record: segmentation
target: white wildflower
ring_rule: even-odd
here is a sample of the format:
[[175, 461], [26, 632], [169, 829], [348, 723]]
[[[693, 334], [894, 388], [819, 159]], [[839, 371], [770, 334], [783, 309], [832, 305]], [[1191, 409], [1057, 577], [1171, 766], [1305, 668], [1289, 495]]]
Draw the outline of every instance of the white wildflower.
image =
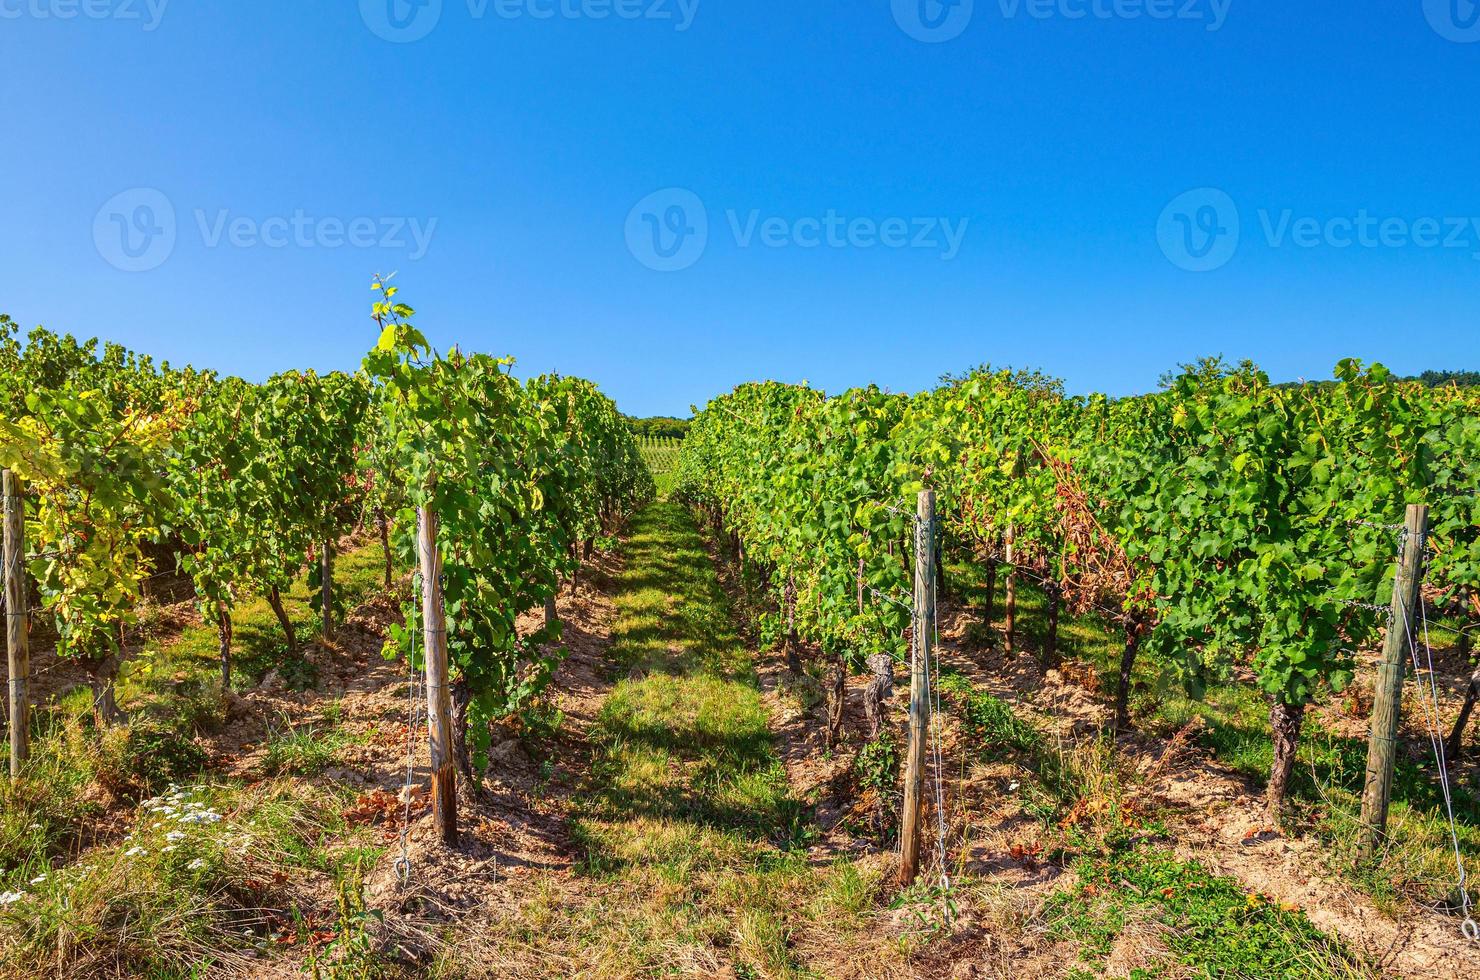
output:
[[204, 867], [205, 863], [203, 859], [197, 858], [190, 862], [187, 866], [187, 870], [198, 870]]
[[186, 838], [188, 834], [178, 831], [170, 831], [165, 836], [168, 841], [175, 842]]
[[26, 897], [24, 892], [8, 892], [0, 893], [0, 906], [7, 906], [19, 901]]
[[141, 846], [135, 846], [128, 849], [124, 854], [125, 857], [132, 857], [147, 854], [147, 849]]
[[44, 873], [30, 880], [30, 885], [37, 885], [43, 883], [47, 880], [47, 875]]

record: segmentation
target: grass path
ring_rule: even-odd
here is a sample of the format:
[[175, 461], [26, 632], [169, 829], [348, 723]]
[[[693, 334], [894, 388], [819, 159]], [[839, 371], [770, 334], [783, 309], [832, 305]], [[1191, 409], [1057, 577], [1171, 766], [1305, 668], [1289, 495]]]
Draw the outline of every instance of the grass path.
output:
[[[617, 680], [588, 735], [596, 751], [588, 785], [579, 791], [570, 829], [578, 851], [575, 873], [565, 887], [539, 890], [511, 917], [494, 926], [505, 934], [495, 941], [502, 975], [521, 976], [533, 965], [564, 961], [584, 976], [655, 976], [806, 977], [837, 976], [837, 963], [850, 961], [866, 938], [869, 914], [876, 906], [881, 873], [867, 864], [810, 860], [807, 847], [814, 829], [792, 795], [774, 745], [751, 656], [735, 629], [730, 604], [692, 518], [682, 506], [661, 500], [637, 515], [623, 549], [610, 656]], [[871, 952], [882, 971], [886, 976], [902, 955], [894, 949]]]

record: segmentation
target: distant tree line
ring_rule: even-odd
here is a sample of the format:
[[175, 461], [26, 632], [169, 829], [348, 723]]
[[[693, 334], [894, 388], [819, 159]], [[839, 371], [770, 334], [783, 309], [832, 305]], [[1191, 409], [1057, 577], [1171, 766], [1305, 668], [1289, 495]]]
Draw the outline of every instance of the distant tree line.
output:
[[1462, 371], [1446, 370], [1427, 370], [1413, 378], [1407, 379], [1419, 381], [1428, 387], [1439, 387], [1451, 384], [1458, 387], [1474, 387], [1480, 384], [1480, 372], [1466, 370]]
[[686, 436], [691, 420], [668, 417], [658, 417], [642, 418], [626, 417], [633, 434], [641, 438], [658, 438], [682, 440]]
[[[1171, 372], [1161, 375], [1160, 386], [1163, 390], [1168, 389], [1180, 374], [1193, 375], [1205, 381], [1218, 379], [1230, 373], [1257, 371], [1256, 365], [1247, 360], [1236, 363], [1230, 362], [1219, 356], [1202, 358], [1197, 361], [1180, 365], [1179, 372]], [[1417, 375], [1405, 377], [1394, 376], [1391, 380], [1403, 382], [1417, 382], [1429, 388], [1449, 386], [1464, 388], [1480, 386], [1480, 371], [1460, 370], [1427, 370]], [[1305, 386], [1324, 388], [1336, 385], [1336, 381], [1319, 380], [1315, 381], [1295, 381], [1276, 384], [1275, 388], [1295, 388]], [[955, 378], [946, 375], [942, 380], [950, 384]]]

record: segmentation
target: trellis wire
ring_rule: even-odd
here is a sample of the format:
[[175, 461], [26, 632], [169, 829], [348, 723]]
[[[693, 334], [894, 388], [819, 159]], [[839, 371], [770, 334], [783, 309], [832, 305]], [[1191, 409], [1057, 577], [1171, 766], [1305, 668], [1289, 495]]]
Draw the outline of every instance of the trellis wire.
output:
[[[926, 662], [927, 696], [931, 705], [931, 740], [937, 826], [937, 857], [947, 924], [951, 922], [952, 917], [948, 897], [951, 890], [951, 881], [947, 870], [945, 810], [943, 788], [943, 767], [940, 730], [941, 709], [939, 675], [940, 668], [939, 645], [937, 576], [931, 573], [930, 582], [932, 609], [938, 611], [932, 622], [934, 641], [932, 648], [935, 655]], [[930, 533], [928, 528], [922, 534]]]
[[[410, 881], [412, 866], [409, 855], [409, 836], [412, 808], [412, 787], [414, 783], [415, 752], [419, 728], [420, 684], [421, 677], [415, 664], [418, 624], [413, 616], [412, 626], [411, 649], [407, 659], [409, 676], [408, 687], [408, 711], [406, 773], [402, 793], [404, 808], [403, 819], [399, 835], [399, 856], [394, 866], [400, 886], [404, 888]], [[419, 594], [422, 588], [421, 574], [417, 572], [412, 579], [412, 602], [413, 610], [417, 608]]]
[[[1426, 606], [1421, 599], [1419, 604], [1428, 669], [1428, 695], [1424, 701], [1426, 726], [1438, 767], [1440, 784], [1458, 876], [1457, 886], [1463, 916], [1462, 933], [1472, 941], [1480, 943], [1480, 926], [1474, 918], [1453, 806], [1452, 791], [1441, 730], [1442, 713], [1433, 661]], [[951, 886], [946, 864], [945, 825], [939, 720], [941, 712], [939, 685], [940, 662], [938, 654], [925, 665], [926, 697], [932, 711], [930, 731], [937, 824], [936, 850], [943, 892], [948, 893]], [[1398, 554], [1402, 553], [1408, 533], [1405, 525], [1353, 519], [1344, 522], [1350, 526], [1371, 528], [1395, 533]], [[924, 546], [925, 523], [915, 514], [888, 504], [879, 504], [887, 512], [912, 519], [914, 529], [914, 544], [917, 549]], [[1391, 606], [1351, 599], [1342, 599], [1345, 605], [1384, 615], [1391, 626], [1395, 611]], [[1416, 676], [1422, 672], [1417, 643], [1410, 617], [1404, 616], [1408, 645]], [[1057, 584], [1019, 564], [1001, 561], [990, 555], [990, 559], [1044, 586]], [[912, 655], [922, 654], [921, 625], [911, 604]], [[865, 584], [864, 589], [875, 599], [903, 607], [906, 603]], [[1092, 602], [1088, 606], [1116, 619], [1123, 614]], [[1434, 623], [1436, 627], [1463, 636], [1472, 632]], [[938, 599], [937, 577], [933, 576], [930, 586], [932, 599]], [[938, 624], [935, 631], [938, 644]]]
[[[1418, 603], [1423, 629], [1423, 638], [1428, 671], [1427, 696], [1422, 698], [1425, 725], [1437, 765], [1439, 783], [1446, 813], [1457, 872], [1457, 888], [1464, 918], [1461, 928], [1463, 934], [1473, 942], [1480, 942], [1480, 927], [1474, 919], [1468, 889], [1467, 875], [1459, 842], [1445, 747], [1441, 730], [1442, 716], [1431, 645], [1428, 634], [1428, 624], [1425, 606], [1421, 599]], [[1423, 672], [1418, 653], [1418, 638], [1413, 629], [1411, 610], [1406, 610], [1403, 618], [1407, 642], [1417, 681]]]

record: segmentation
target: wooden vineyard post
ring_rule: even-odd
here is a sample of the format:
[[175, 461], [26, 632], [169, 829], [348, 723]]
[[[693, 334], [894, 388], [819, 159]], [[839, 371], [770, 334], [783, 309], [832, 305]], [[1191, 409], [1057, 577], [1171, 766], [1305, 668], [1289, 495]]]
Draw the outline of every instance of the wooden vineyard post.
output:
[[13, 779], [18, 777], [29, 754], [29, 658], [27, 624], [28, 593], [24, 572], [24, 503], [21, 480], [9, 470], [4, 470], [3, 477], [3, 568], [9, 678], [10, 774]]
[[1016, 567], [1015, 529], [1013, 523], [1008, 523], [1005, 534], [1005, 555], [1006, 575], [1004, 609], [1005, 627], [1005, 652], [1014, 653], [1017, 603], [1016, 598], [1017, 574]]
[[325, 541], [321, 554], [321, 610], [324, 636], [327, 640], [332, 637], [333, 625], [332, 593], [334, 560], [332, 543]]
[[1415, 630], [1414, 613], [1420, 600], [1423, 555], [1428, 523], [1428, 507], [1411, 504], [1407, 509], [1398, 568], [1394, 580], [1391, 614], [1374, 689], [1374, 702], [1361, 816], [1363, 834], [1359, 854], [1361, 860], [1371, 860], [1384, 839], [1394, 773], [1396, 744], [1400, 718], [1402, 691], [1410, 638]]
[[929, 668], [934, 631], [935, 610], [933, 589], [934, 579], [935, 492], [926, 490], [919, 494], [917, 511], [914, 588], [913, 640], [911, 658], [908, 747], [905, 759], [905, 778], [901, 833], [900, 886], [907, 887], [913, 883], [918, 873], [921, 827], [921, 802], [923, 797], [927, 733], [930, 721]]
[[437, 544], [437, 515], [425, 508], [418, 509], [418, 555], [422, 586], [426, 687], [434, 817], [442, 841], [449, 846], [455, 845], [458, 837], [456, 814], [456, 768], [453, 757], [451, 696], [449, 682], [447, 639], [442, 591], [442, 563]]

